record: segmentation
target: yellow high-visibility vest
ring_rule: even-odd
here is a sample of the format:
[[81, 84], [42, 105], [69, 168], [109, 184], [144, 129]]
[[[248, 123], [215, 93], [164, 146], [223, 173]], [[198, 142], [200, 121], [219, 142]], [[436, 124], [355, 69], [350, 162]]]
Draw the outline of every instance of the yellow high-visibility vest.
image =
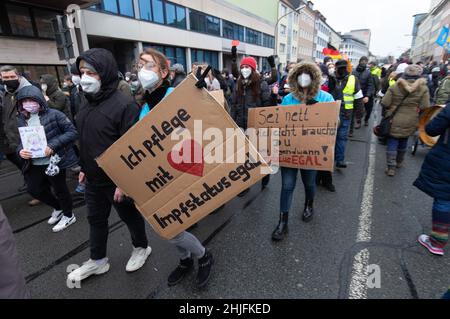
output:
[[382, 71], [380, 68], [376, 67], [371, 70], [371, 74], [376, 76], [380, 79], [381, 79]]
[[389, 87], [390, 87], [396, 84], [396, 81], [394, 79], [390, 79], [389, 82]]
[[343, 96], [345, 109], [348, 110], [353, 110], [354, 108], [354, 102], [355, 98], [354, 98], [356, 82], [356, 78], [354, 75], [350, 75], [347, 82], [346, 86], [343, 91]]

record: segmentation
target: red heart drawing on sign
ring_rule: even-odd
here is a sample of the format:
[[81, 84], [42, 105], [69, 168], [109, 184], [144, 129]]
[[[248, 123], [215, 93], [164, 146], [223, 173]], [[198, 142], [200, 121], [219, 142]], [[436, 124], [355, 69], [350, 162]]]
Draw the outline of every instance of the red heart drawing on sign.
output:
[[[167, 159], [170, 165], [171, 166], [178, 171], [201, 177], [203, 176], [204, 164], [204, 155], [202, 146], [194, 140], [187, 140], [182, 143], [182, 148], [178, 151], [172, 151], [167, 155]], [[185, 154], [185, 151], [190, 152], [190, 153]], [[186, 161], [186, 156], [187, 158], [188, 161]]]

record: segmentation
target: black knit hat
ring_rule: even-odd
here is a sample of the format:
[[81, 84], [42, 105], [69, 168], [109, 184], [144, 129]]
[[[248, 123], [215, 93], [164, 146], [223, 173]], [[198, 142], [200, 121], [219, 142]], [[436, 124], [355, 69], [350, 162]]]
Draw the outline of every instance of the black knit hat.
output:
[[76, 63], [75, 63], [71, 65], [70, 68], [70, 73], [74, 75], [80, 75], [80, 71], [78, 69]]

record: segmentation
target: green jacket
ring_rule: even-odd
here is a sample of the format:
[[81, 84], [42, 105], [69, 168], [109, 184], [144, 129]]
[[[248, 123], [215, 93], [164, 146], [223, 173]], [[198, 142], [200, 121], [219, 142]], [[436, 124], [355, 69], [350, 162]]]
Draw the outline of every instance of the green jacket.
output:
[[442, 80], [436, 92], [436, 102], [434, 102], [438, 105], [445, 105], [449, 99], [450, 95], [450, 75], [447, 76], [447, 77]]

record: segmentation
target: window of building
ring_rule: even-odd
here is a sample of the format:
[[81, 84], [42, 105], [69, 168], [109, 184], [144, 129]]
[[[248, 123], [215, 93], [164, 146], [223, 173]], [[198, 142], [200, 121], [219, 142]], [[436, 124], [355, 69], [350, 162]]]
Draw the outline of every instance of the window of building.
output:
[[152, 6], [153, 18], [153, 22], [164, 24], [165, 21], [164, 16], [164, 10], [163, 1], [161, 0], [152, 0]]
[[179, 28], [186, 29], [186, 18], [185, 7], [179, 6], [173, 3], [167, 2], [160, 0], [139, 0], [140, 16], [142, 20], [150, 21], [175, 27]]
[[104, 11], [115, 14], [120, 15], [126, 16], [134, 18], [135, 14], [134, 13], [134, 9], [133, 0], [102, 0], [100, 4], [94, 5], [90, 7], [91, 9], [100, 11]]
[[152, 8], [150, 0], [139, 0], [139, 2], [140, 18], [143, 20], [152, 21]]
[[280, 4], [280, 17], [286, 15], [287, 11], [287, 7], [282, 4]]
[[216, 35], [220, 35], [220, 19], [215, 17], [209, 16], [208, 15], [206, 19], [207, 23], [207, 33], [210, 34]]
[[281, 24], [280, 27], [280, 35], [284, 36], [286, 35], [286, 31], [287, 27], [285, 25]]
[[53, 12], [39, 9], [33, 9], [34, 17], [38, 34], [39, 37], [44, 38], [54, 39], [56, 37], [55, 36], [51, 20], [55, 18], [57, 13]]
[[223, 37], [228, 39], [235, 40], [244, 41], [244, 27], [222, 19]]
[[251, 44], [260, 45], [261, 45], [262, 41], [262, 33], [249, 28], [246, 28], [246, 42]]
[[134, 11], [133, 0], [118, 0], [119, 6], [119, 13], [122, 15], [130, 17], [134, 17]]
[[263, 34], [263, 46], [266, 47], [271, 48], [275, 48], [275, 38], [273, 36], [265, 34]]
[[7, 3], [6, 7], [12, 34], [20, 36], [34, 36], [33, 26], [30, 12], [28, 7], [23, 6], [19, 6], [8, 4]]
[[191, 27], [191, 30], [204, 33], [220, 36], [220, 21], [218, 18], [211, 16], [205, 14], [194, 10], [189, 10]]
[[280, 46], [280, 53], [284, 54], [286, 50], [286, 45], [281, 43]]
[[210, 65], [214, 68], [219, 69], [218, 52], [210, 51], [205, 50], [191, 49], [191, 59], [192, 63], [196, 62], [209, 64]]

